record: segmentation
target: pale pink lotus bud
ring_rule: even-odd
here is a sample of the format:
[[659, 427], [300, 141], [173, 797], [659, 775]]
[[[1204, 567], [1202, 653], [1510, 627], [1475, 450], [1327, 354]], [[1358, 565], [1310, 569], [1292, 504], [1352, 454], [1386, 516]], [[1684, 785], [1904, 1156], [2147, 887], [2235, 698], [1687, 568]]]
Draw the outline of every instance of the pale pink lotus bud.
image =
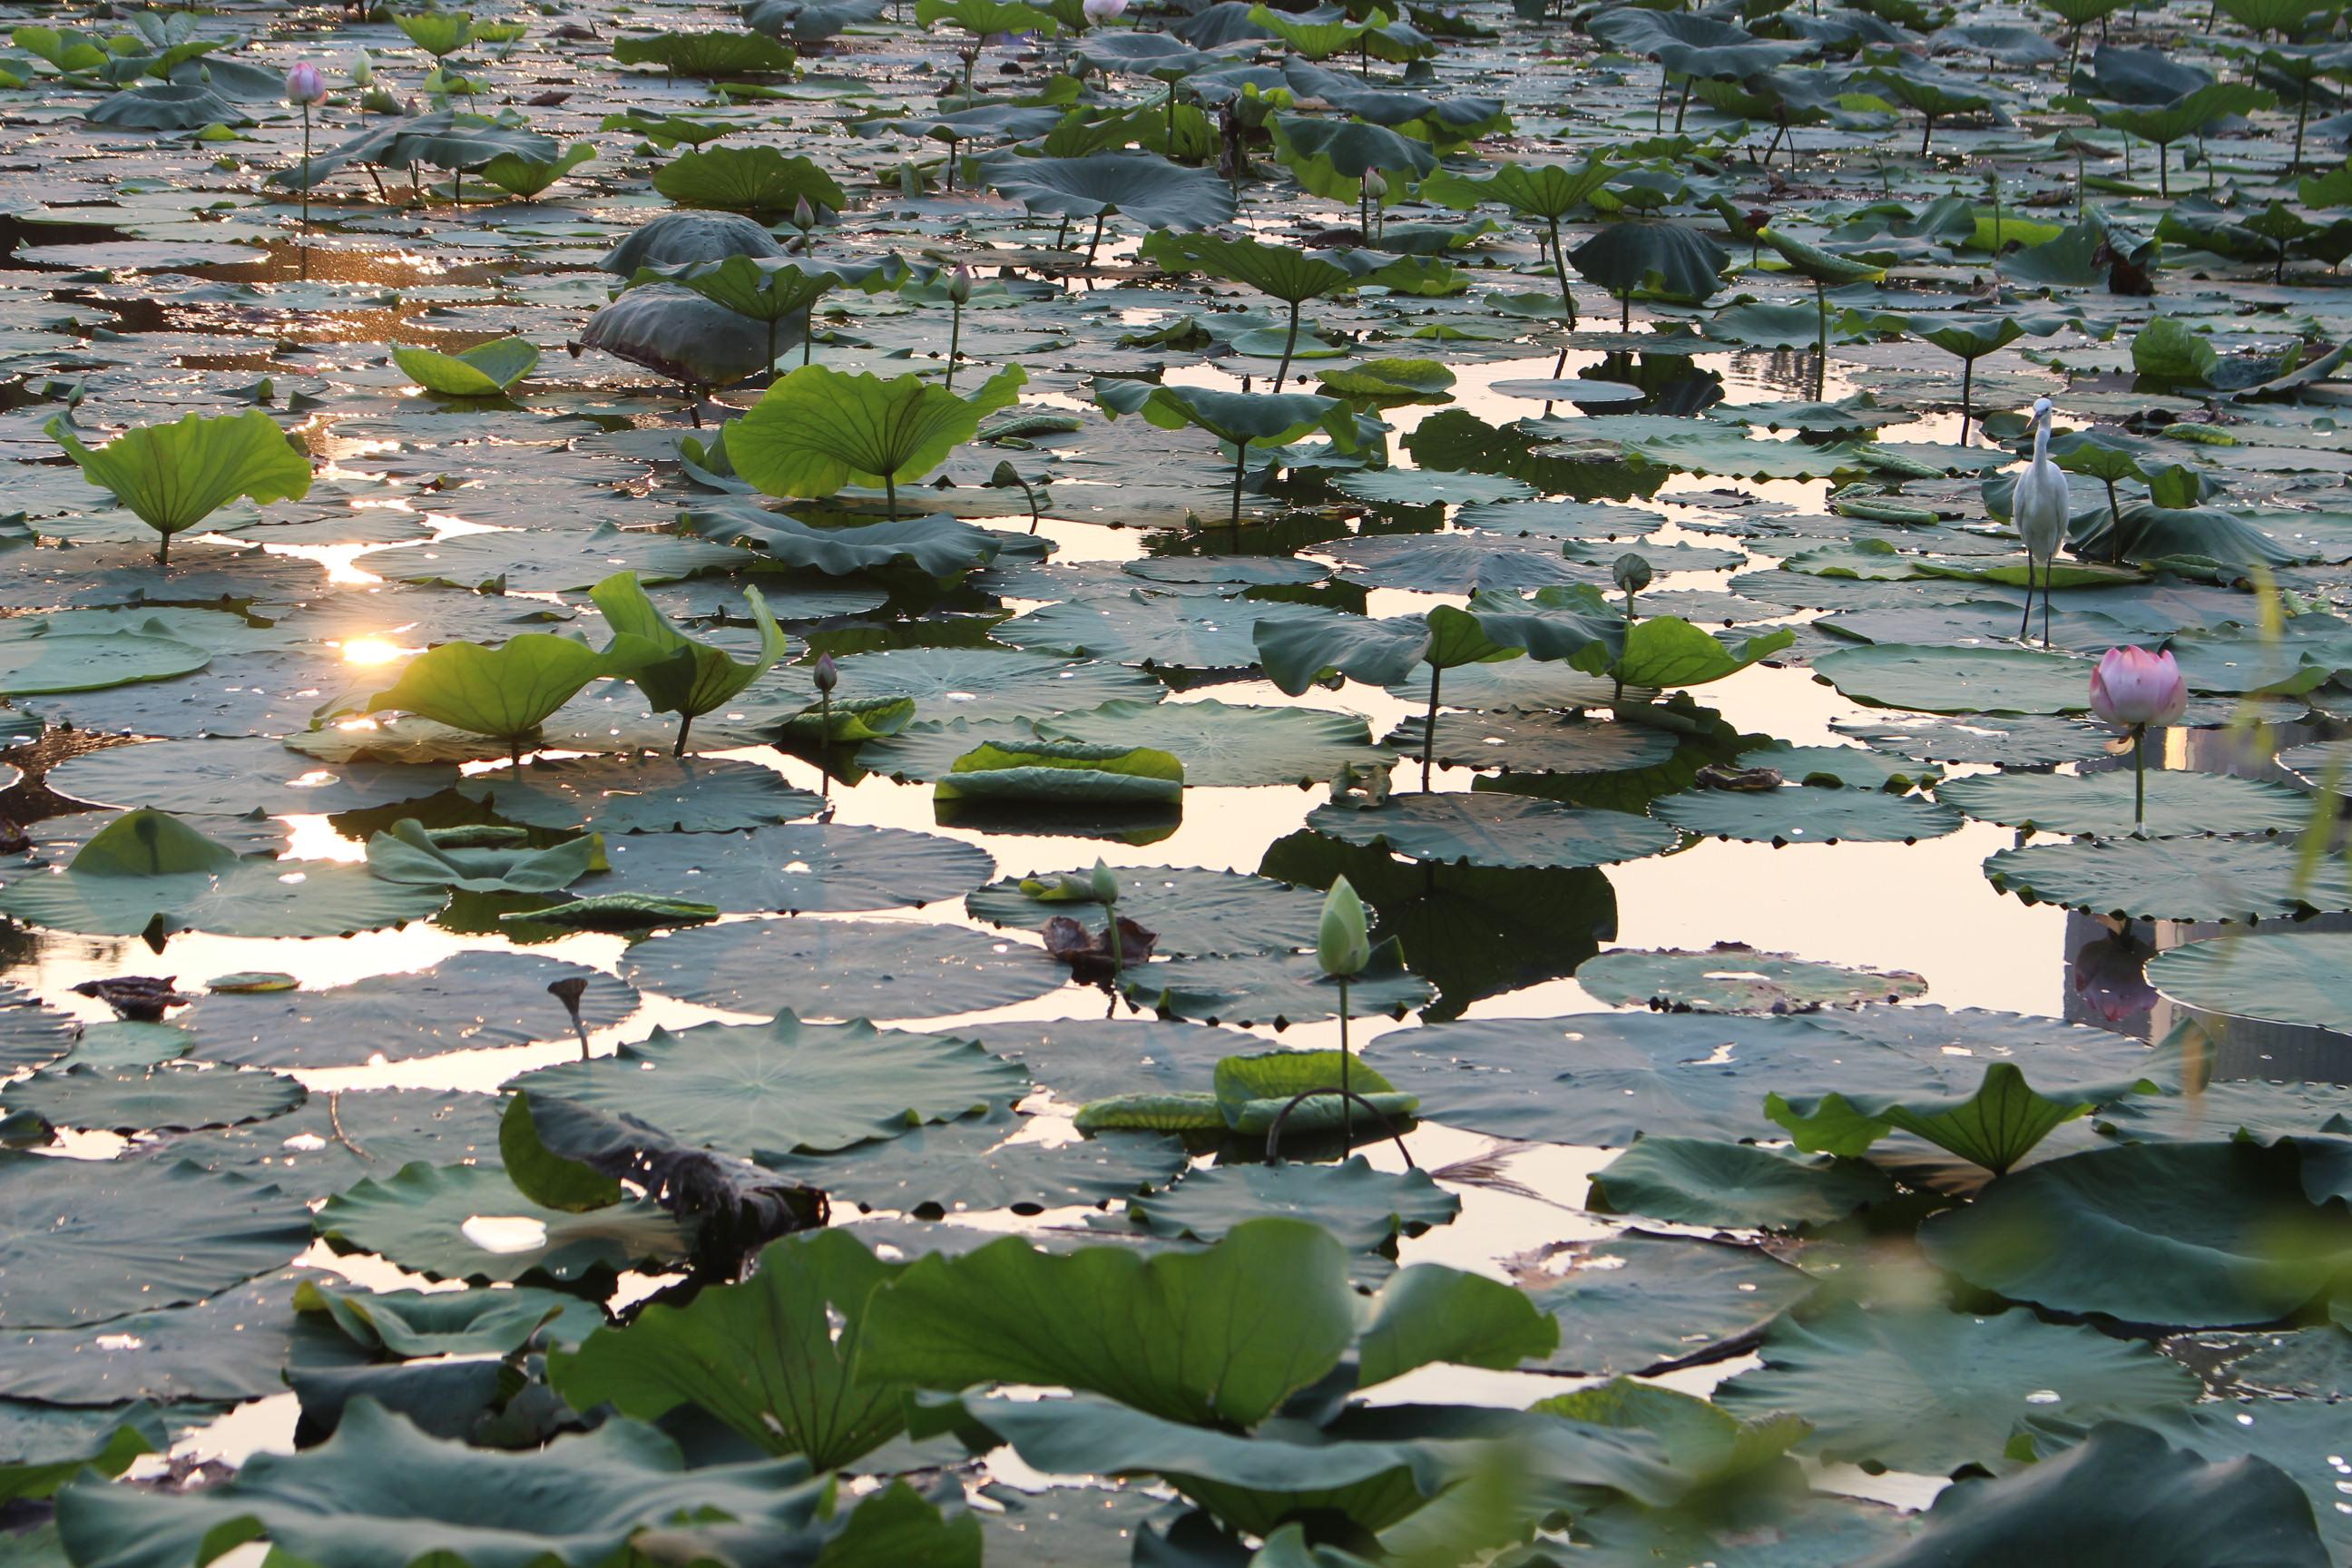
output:
[[805, 232], [816, 226], [817, 221], [815, 211], [805, 195], [796, 197], [792, 221], [794, 226]]
[[2153, 652], [2137, 647], [2110, 648], [2101, 658], [2090, 679], [2090, 704], [2095, 713], [2106, 723], [2125, 729], [2176, 724], [2185, 712], [2189, 693], [2176, 660], [2168, 651]]
[[814, 666], [813, 679], [815, 687], [820, 692], [828, 694], [837, 688], [839, 679], [837, 666], [829, 653], [820, 655]]
[[968, 266], [959, 263], [950, 273], [946, 288], [947, 294], [951, 302], [961, 305], [968, 302], [971, 296], [974, 282], [973, 276]]
[[1089, 26], [1101, 26], [1121, 16], [1128, 7], [1128, 0], [1083, 0], [1081, 9]]
[[316, 66], [307, 61], [295, 65], [288, 73], [286, 79], [286, 95], [289, 101], [305, 105], [315, 104], [325, 100], [327, 90], [321, 73]]

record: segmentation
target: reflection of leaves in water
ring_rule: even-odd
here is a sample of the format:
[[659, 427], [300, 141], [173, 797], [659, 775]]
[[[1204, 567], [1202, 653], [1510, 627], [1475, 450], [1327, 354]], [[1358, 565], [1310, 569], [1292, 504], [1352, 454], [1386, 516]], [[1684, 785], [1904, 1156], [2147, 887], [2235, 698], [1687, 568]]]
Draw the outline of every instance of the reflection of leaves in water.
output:
[[1616, 935], [1617, 909], [1613, 889], [1602, 872], [1590, 868], [1528, 870], [1398, 863], [1383, 849], [1356, 847], [1304, 831], [1278, 841], [1267, 850], [1259, 872], [1280, 879], [1324, 889], [1343, 874], [1377, 912], [1374, 940], [1398, 939], [1409, 965], [1438, 986], [1440, 997], [1423, 1015], [1433, 1022], [1459, 1017], [1470, 1002], [1540, 981], [1564, 977]]

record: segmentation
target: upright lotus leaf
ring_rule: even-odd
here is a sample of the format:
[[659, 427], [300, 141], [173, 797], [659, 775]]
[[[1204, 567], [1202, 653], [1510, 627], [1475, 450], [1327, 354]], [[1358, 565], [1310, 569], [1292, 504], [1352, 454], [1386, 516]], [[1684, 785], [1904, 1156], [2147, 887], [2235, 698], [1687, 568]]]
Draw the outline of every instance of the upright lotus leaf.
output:
[[747, 1443], [775, 1457], [804, 1456], [812, 1468], [829, 1471], [859, 1458], [904, 1429], [903, 1391], [885, 1379], [856, 1379], [866, 1321], [877, 1291], [905, 1275], [908, 1266], [887, 1263], [846, 1232], [827, 1230], [773, 1242], [761, 1253], [757, 1271], [742, 1283], [705, 1289], [683, 1308], [653, 1303], [625, 1328], [600, 1329], [573, 1350], [550, 1355], [549, 1383], [575, 1409], [610, 1404], [626, 1416], [653, 1421], [687, 1404], [725, 1425]]
[[774, 384], [730, 432], [730, 452], [740, 475], [766, 493], [782, 497], [825, 497], [854, 482], [884, 486], [893, 522], [898, 520], [898, 484], [921, 479], [977, 434], [982, 417], [1014, 403], [1028, 377], [1020, 365], [1005, 366], [967, 399], [911, 374], [887, 380], [866, 373], [846, 374], [807, 364]]
[[577, 167], [594, 159], [595, 147], [584, 141], [572, 143], [557, 158], [541, 158], [516, 153], [502, 153], [481, 166], [478, 172], [484, 182], [520, 197], [536, 198]]
[[1912, 1537], [1859, 1563], [1856, 1568], [1929, 1568], [2034, 1561], [2096, 1568], [2326, 1568], [2334, 1558], [2317, 1531], [2310, 1498], [2279, 1466], [2252, 1455], [2215, 1461], [2179, 1447], [2147, 1427], [2113, 1420], [2092, 1427], [2088, 1440], [2059, 1455], [1991, 1479], [1966, 1479], [1942, 1490]]
[[1568, 258], [1579, 274], [1621, 299], [1621, 326], [1630, 326], [1630, 303], [1635, 292], [1645, 292], [1676, 304], [1703, 304], [1722, 289], [1720, 274], [1730, 263], [1729, 254], [1706, 236], [1678, 223], [1644, 221], [1612, 224], [1570, 253]]
[[1675, 616], [1659, 616], [1639, 620], [1625, 634], [1622, 654], [1600, 671], [1612, 675], [1622, 687], [1664, 689], [1685, 688], [1724, 679], [1790, 646], [1796, 638], [1793, 629], [1783, 627], [1741, 639], [1737, 647]]
[[1065, 218], [1095, 219], [1097, 243], [1107, 217], [1117, 213], [1154, 229], [1197, 230], [1233, 221], [1236, 208], [1233, 191], [1213, 169], [1188, 168], [1151, 153], [1115, 152], [1072, 158], [994, 157], [982, 163], [982, 177], [992, 189], [1024, 205], [1029, 211]]
[[367, 840], [367, 866], [372, 874], [387, 881], [448, 887], [469, 892], [544, 894], [561, 890], [599, 867], [602, 839], [591, 834], [546, 848], [501, 847], [474, 847], [444, 846], [415, 818], [404, 818]]
[[1967, 1205], [1935, 1215], [1921, 1227], [1920, 1243], [1929, 1261], [1975, 1286], [2059, 1312], [2099, 1314], [2124, 1321], [2200, 1328], [2268, 1324], [2323, 1297], [2352, 1264], [2352, 1220], [2340, 1203], [2316, 1203], [2305, 1186], [2305, 1157], [2293, 1145], [2222, 1140], [2134, 1144], [2068, 1155], [2001, 1176]]
[[811, 331], [811, 315], [818, 300], [835, 289], [853, 288], [872, 296], [897, 288], [909, 278], [910, 270], [894, 258], [877, 263], [821, 262], [808, 258], [738, 252], [719, 258], [638, 267], [629, 277], [630, 288], [666, 282], [688, 289], [733, 311], [766, 324], [771, 363], [777, 351], [776, 331], [779, 323], [797, 320], [801, 324], [805, 364]]
[[656, 284], [633, 288], [597, 310], [581, 337], [582, 347], [600, 349], [677, 383], [698, 395], [769, 370], [773, 364], [774, 334], [767, 335], [771, 352], [762, 353], [762, 335], [746, 330], [747, 319], [730, 308], [677, 285]]
[[791, 72], [797, 61], [793, 50], [761, 32], [712, 31], [674, 32], [614, 39], [612, 53], [615, 63], [625, 66], [648, 64], [661, 67], [671, 74], [712, 79]]
[[2169, 146], [2184, 139], [2202, 135], [2221, 121], [2276, 105], [2275, 94], [2246, 83], [2209, 82], [2169, 100], [2152, 104], [2124, 104], [2093, 109], [2094, 117], [2101, 126], [2143, 139], [2158, 146], [2159, 192], [2168, 199]]
[[1424, 788], [1431, 774], [1435, 721], [1444, 671], [1470, 664], [1503, 661], [1519, 657], [1523, 650], [1491, 634], [1475, 609], [1471, 612], [1440, 605], [1421, 617], [1405, 616], [1374, 620], [1342, 614], [1310, 619], [1258, 621], [1252, 632], [1268, 678], [1288, 695], [1299, 695], [1318, 681], [1339, 675], [1368, 684], [1393, 687], [1404, 683], [1424, 664], [1430, 671], [1431, 690], [1423, 735], [1423, 769]]
[[862, 1379], [957, 1392], [982, 1381], [1058, 1386], [1103, 1394], [1167, 1420], [1208, 1425], [1253, 1426], [1333, 1370], [1356, 1332], [1356, 1311], [1343, 1249], [1326, 1231], [1298, 1220], [1268, 1217], [1244, 1222], [1206, 1251], [1148, 1255], [1121, 1247], [1095, 1247], [1058, 1255], [1040, 1251], [1024, 1237], [1008, 1237], [957, 1258], [935, 1255], [919, 1259], [868, 1307], [857, 1375]]
[[945, 21], [980, 37], [1035, 32], [1052, 37], [1061, 26], [1052, 11], [1007, 0], [918, 0], [915, 15], [917, 25], [928, 28]]
[[596, 679], [630, 674], [650, 651], [623, 635], [615, 637], [615, 647], [600, 651], [575, 638], [544, 633], [525, 633], [492, 647], [470, 642], [444, 643], [409, 660], [394, 684], [362, 699], [353, 697], [325, 703], [314, 717], [314, 724], [346, 711], [404, 711], [470, 733], [505, 741], [518, 763], [526, 742], [535, 738], [542, 722]]
[[757, 654], [741, 661], [724, 649], [687, 637], [648, 599], [635, 573], [624, 572], [607, 578], [591, 590], [591, 597], [614, 632], [635, 637], [658, 652], [631, 670], [629, 677], [655, 711], [678, 713], [681, 722], [672, 755], [683, 756], [693, 720], [732, 700], [786, 655], [788, 642], [756, 586], [744, 591], [761, 640]]
[[392, 19], [414, 45], [438, 61], [464, 48], [476, 36], [476, 20], [471, 11], [446, 9], [437, 5], [428, 5], [420, 10], [395, 12]]
[[[1414, 183], [1426, 178], [1438, 169], [1437, 153], [1426, 142], [1357, 119], [1279, 113], [1266, 117], [1276, 156], [1310, 194], [1352, 205], [1377, 205], [1382, 207], [1404, 199]], [[1366, 189], [1366, 176], [1377, 174], [1387, 190], [1376, 197]], [[1392, 243], [1402, 227], [1381, 231]]]
[[1890, 1131], [1907, 1131], [1996, 1173], [2008, 1171], [2060, 1125], [2130, 1094], [2166, 1092], [2171, 1074], [2160, 1073], [2108, 1086], [2076, 1086], [2053, 1098], [2035, 1091], [2016, 1062], [1989, 1062], [1981, 1084], [1968, 1098], [1906, 1097], [1894, 1094], [1767, 1096], [1766, 1114], [1789, 1131], [1798, 1149], [1856, 1157]]
[[761, 216], [790, 215], [803, 199], [819, 212], [837, 211], [847, 205], [846, 194], [835, 179], [805, 157], [788, 156], [772, 145], [708, 148], [685, 153], [659, 168], [652, 177], [655, 191], [685, 207], [714, 209]]
[[691, 210], [659, 214], [645, 222], [615, 244], [597, 263], [601, 269], [632, 280], [644, 268], [687, 268], [739, 255], [759, 258], [778, 258], [786, 255], [783, 247], [765, 226], [740, 214]]
[[76, 460], [88, 482], [111, 491], [117, 500], [159, 533], [158, 562], [167, 562], [171, 536], [197, 525], [220, 507], [241, 496], [259, 503], [304, 498], [313, 479], [310, 460], [266, 413], [250, 410], [235, 416], [205, 416], [193, 413], [172, 424], [134, 427], [101, 447], [91, 449], [78, 440], [63, 416], [50, 420], [45, 430]]
[[519, 336], [490, 341], [454, 355], [422, 348], [395, 347], [393, 355], [400, 369], [429, 392], [446, 396], [482, 397], [503, 395], [535, 367], [540, 357], [537, 346]]
[[1157, 428], [1176, 429], [1191, 426], [1205, 430], [1236, 452], [1228, 526], [1239, 528], [1241, 498], [1251, 445], [1282, 447], [1319, 430], [1343, 453], [1356, 450], [1364, 437], [1356, 416], [1345, 400], [1309, 394], [1251, 394], [1101, 377], [1091, 383], [1096, 401], [1112, 419], [1138, 413]]
[[1272, 390], [1278, 393], [1288, 372], [1299, 329], [1300, 310], [1305, 302], [1366, 286], [1383, 286], [1386, 274], [1410, 268], [1411, 259], [1376, 258], [1381, 265], [1361, 269], [1347, 264], [1344, 253], [1334, 256], [1271, 244], [1247, 237], [1203, 233], [1188, 235], [1163, 228], [1147, 237], [1137, 254], [1170, 271], [1194, 271], [1245, 284], [1285, 304], [1289, 311], [1285, 347]]
[[159, 948], [164, 937], [184, 930], [254, 938], [347, 935], [429, 916], [446, 900], [445, 886], [404, 886], [373, 877], [361, 865], [282, 862], [269, 856], [247, 857], [171, 816], [144, 808], [124, 814], [91, 837], [65, 866], [46, 875], [20, 876], [0, 889], [0, 911], [27, 923], [90, 933], [142, 937]]
[[777, 1460], [687, 1468], [675, 1442], [648, 1426], [625, 1420], [512, 1453], [432, 1437], [371, 1397], [349, 1403], [331, 1438], [300, 1453], [257, 1453], [225, 1485], [184, 1493], [80, 1482], [60, 1495], [58, 1525], [72, 1558], [88, 1568], [184, 1568], [217, 1554], [227, 1544], [266, 1539], [276, 1555], [320, 1568], [385, 1568], [391, 1564], [446, 1563], [489, 1568], [547, 1564], [588, 1568], [630, 1558], [629, 1544], [726, 1521], [758, 1526], [772, 1544], [792, 1542], [815, 1562], [834, 1483], [797, 1461]]
[[1534, 217], [1546, 225], [1558, 282], [1570, 326], [1575, 324], [1574, 300], [1568, 280], [1568, 265], [1559, 233], [1560, 221], [1582, 205], [1621, 172], [1605, 153], [1594, 153], [1581, 166], [1502, 164], [1487, 176], [1475, 178], [1444, 172], [1422, 182], [1423, 198], [1465, 211], [1484, 202], [1500, 202], [1523, 216]]

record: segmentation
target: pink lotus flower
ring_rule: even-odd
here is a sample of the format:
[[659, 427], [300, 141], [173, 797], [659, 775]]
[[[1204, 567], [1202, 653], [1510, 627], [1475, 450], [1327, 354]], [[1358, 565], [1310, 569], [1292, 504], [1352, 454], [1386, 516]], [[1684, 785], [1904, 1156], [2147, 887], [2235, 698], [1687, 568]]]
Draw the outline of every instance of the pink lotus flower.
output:
[[316, 66], [308, 62], [296, 64], [288, 73], [286, 79], [286, 94], [289, 101], [305, 106], [323, 101], [328, 93], [321, 73]]
[[2090, 703], [2095, 714], [2109, 724], [2126, 731], [2177, 723], [2185, 713], [2189, 694], [2176, 660], [2169, 652], [2123, 647], [2107, 650], [2090, 678]]

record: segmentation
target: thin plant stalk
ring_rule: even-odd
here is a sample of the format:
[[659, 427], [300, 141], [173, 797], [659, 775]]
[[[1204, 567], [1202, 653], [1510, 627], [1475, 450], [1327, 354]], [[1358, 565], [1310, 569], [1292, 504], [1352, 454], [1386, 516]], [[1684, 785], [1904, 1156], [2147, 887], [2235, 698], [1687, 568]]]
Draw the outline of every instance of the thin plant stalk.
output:
[[945, 390], [952, 393], [960, 350], [961, 320], [964, 306], [961, 301], [951, 301], [952, 311], [950, 342], [944, 384]]
[[2133, 748], [2135, 776], [2135, 837], [2145, 837], [2145, 749], [2146, 725], [2135, 725], [2133, 731]]
[[1244, 483], [1246, 474], [1246, 460], [1247, 440], [1236, 443], [1236, 462], [1232, 490], [1228, 526], [1237, 533], [1241, 524], [1241, 500]]
[[1343, 1131], [1343, 1152], [1352, 1148], [1352, 1112], [1353, 1101], [1350, 1082], [1351, 1056], [1349, 1038], [1349, 980], [1343, 976], [1336, 978], [1339, 989], [1339, 1086], [1342, 1103]]
[[1096, 222], [1087, 255], [1086, 265], [1091, 268], [1095, 264], [1097, 254], [1103, 234], [1107, 215], [1107, 211], [1097, 214]]
[[820, 763], [822, 778], [822, 794], [829, 798], [831, 777], [830, 756], [832, 733], [830, 708], [832, 696], [829, 690], [820, 690], [821, 721], [820, 745]]
[[1284, 351], [1273, 388], [1274, 393], [1279, 394], [1293, 359], [1300, 321], [1301, 301], [1289, 301], [1288, 327]]
[[[310, 226], [309, 211], [309, 198], [311, 181], [311, 118], [310, 103], [306, 100], [301, 105], [303, 129], [302, 190], [300, 201], [300, 222], [302, 230], [306, 236]], [[307, 251], [301, 259], [307, 269]], [[2298, 142], [2298, 162], [2301, 147]]]
[[1431, 690], [1424, 725], [1424, 735], [1422, 757], [1422, 789], [1426, 794], [1431, 787], [1434, 737], [1440, 702], [1441, 669], [1433, 663], [1431, 669]]
[[1549, 238], [1555, 271], [1568, 318], [1568, 324], [1572, 331], [1577, 325], [1576, 311], [1569, 281], [1559, 231], [1559, 217], [1553, 216], [1549, 219]]

